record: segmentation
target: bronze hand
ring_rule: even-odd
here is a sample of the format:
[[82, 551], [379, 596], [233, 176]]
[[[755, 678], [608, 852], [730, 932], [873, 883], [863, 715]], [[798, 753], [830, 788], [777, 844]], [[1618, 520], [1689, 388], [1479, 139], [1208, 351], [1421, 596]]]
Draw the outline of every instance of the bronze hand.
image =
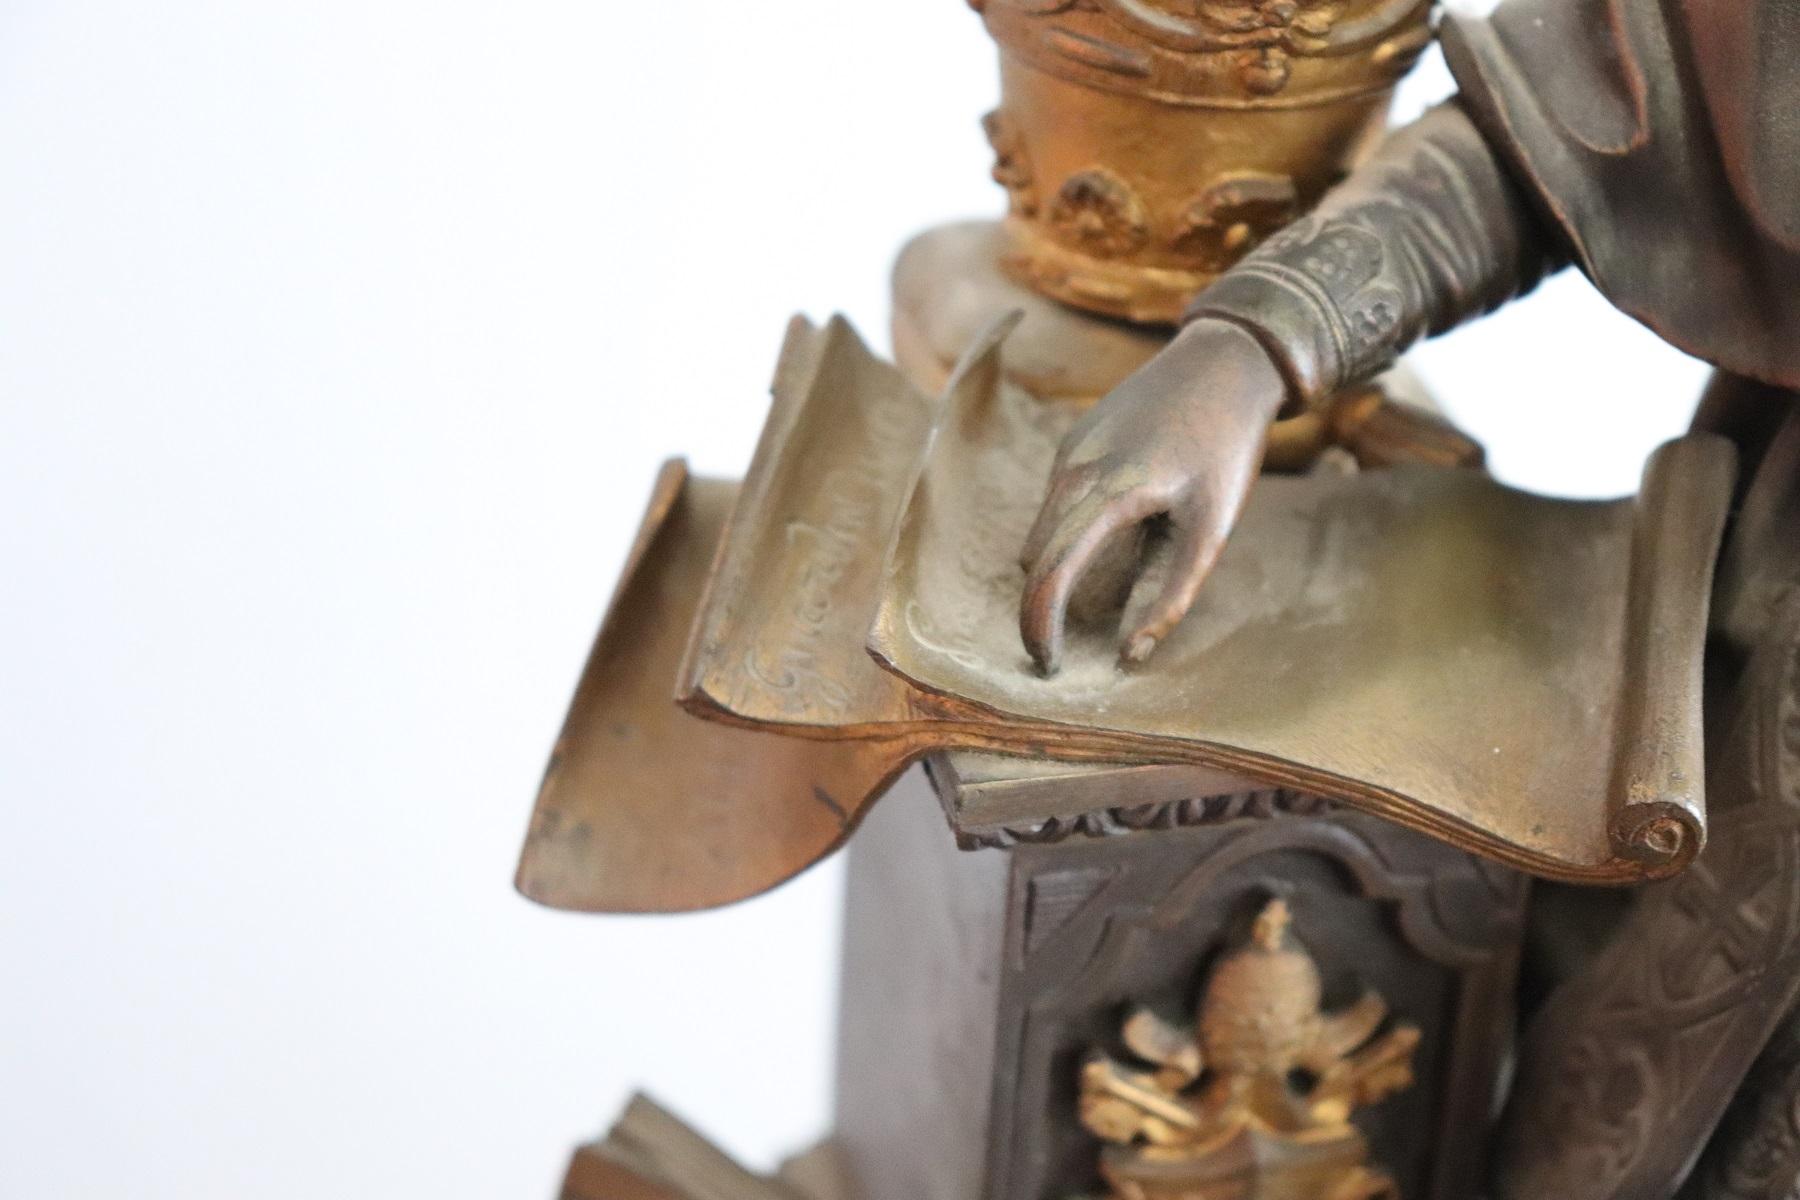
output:
[[1224, 545], [1258, 471], [1269, 424], [1286, 399], [1286, 386], [1272, 359], [1252, 335], [1227, 321], [1200, 319], [1184, 329], [1170, 346], [1081, 418], [1058, 450], [1043, 508], [1023, 549], [1027, 574], [1020, 628], [1029, 653], [1046, 675], [1058, 669], [1070, 599], [1106, 548], [1136, 534], [1145, 521], [1166, 517], [1174, 536], [1174, 555], [1168, 580], [1155, 604], [1123, 638], [1122, 656], [1132, 662], [1143, 662], [1187, 611]]

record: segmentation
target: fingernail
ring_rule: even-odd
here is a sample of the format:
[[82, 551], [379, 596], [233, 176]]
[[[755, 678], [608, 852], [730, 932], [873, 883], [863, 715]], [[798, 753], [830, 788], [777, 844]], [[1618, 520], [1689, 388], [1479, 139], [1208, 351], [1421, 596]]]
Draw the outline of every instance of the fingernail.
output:
[[1140, 664], [1148, 659], [1157, 646], [1157, 639], [1149, 634], [1139, 634], [1131, 640], [1125, 649], [1124, 656], [1131, 663]]

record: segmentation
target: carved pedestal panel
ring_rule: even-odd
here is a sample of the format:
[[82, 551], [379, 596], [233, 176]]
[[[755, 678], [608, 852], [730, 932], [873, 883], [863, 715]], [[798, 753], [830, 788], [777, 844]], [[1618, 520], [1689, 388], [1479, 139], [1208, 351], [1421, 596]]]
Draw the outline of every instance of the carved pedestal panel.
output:
[[[1098, 1055], [1141, 1064], [1147, 1050], [1174, 1063], [1187, 1051], [1161, 1034], [1126, 1035], [1133, 1012], [1168, 1014], [1176, 1028], [1273, 900], [1284, 901], [1294, 943], [1317, 964], [1320, 1013], [1362, 1012], [1365, 1042], [1345, 1041], [1346, 1056], [1381, 1033], [1415, 1029], [1410, 1086], [1373, 1088], [1349, 1118], [1367, 1145], [1367, 1179], [1386, 1173], [1407, 1200], [1464, 1200], [1478, 1191], [1500, 1067], [1508, 1045], [1525, 886], [1521, 877], [1379, 820], [1284, 793], [1218, 790], [1230, 781], [1195, 774], [1190, 795], [1168, 771], [1111, 780], [1120, 790], [1102, 797], [1103, 771], [1046, 779], [1022, 764], [1013, 790], [991, 760], [936, 764], [943, 805], [915, 773], [870, 818], [851, 846], [837, 1140], [860, 1200], [1054, 1200], [1108, 1192], [1101, 1175], [1103, 1141], [1082, 1124], [1083, 1070]], [[1271, 1103], [1303, 1102], [1334, 1120], [1315, 1059]], [[986, 826], [961, 829], [962, 851], [943, 824], [982, 809]], [[1166, 1076], [1172, 1090], [1198, 1072]], [[1241, 1139], [1254, 1152], [1264, 1129]], [[1213, 1102], [1194, 1091], [1193, 1112]], [[1011, 825], [994, 812], [1011, 803]]]

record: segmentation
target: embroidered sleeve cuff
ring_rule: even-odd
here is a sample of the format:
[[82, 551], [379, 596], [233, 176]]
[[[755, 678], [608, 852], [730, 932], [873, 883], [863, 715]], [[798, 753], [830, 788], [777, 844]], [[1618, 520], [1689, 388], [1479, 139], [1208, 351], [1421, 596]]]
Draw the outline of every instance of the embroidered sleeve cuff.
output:
[[1207, 318], [1225, 320], [1242, 327], [1258, 339], [1287, 379], [1291, 401], [1313, 408], [1323, 403], [1342, 385], [1346, 353], [1337, 332], [1341, 323], [1329, 301], [1299, 272], [1276, 263], [1246, 262], [1219, 278], [1196, 298], [1186, 313], [1186, 321]]

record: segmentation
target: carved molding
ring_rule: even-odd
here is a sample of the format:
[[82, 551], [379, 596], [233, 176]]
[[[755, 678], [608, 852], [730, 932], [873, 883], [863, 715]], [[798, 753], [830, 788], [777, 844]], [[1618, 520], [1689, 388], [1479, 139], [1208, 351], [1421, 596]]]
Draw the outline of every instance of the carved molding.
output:
[[1077, 838], [1108, 838], [1149, 831], [1207, 827], [1239, 820], [1267, 820], [1291, 816], [1314, 816], [1333, 810], [1330, 800], [1288, 789], [1265, 789], [1218, 796], [1199, 797], [1145, 805], [1127, 805], [988, 830], [957, 832], [958, 844], [962, 849], [1002, 849], [1028, 845], [1050, 845]]

